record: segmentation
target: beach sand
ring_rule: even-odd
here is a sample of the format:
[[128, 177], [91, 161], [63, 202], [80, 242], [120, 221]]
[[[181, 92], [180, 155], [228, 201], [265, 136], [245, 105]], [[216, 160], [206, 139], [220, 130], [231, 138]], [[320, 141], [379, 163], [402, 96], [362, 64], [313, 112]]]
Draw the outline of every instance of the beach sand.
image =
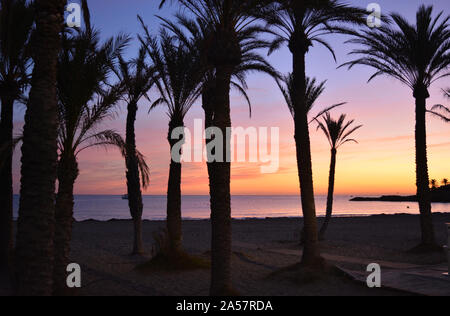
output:
[[[135, 270], [136, 265], [149, 260], [153, 242], [153, 233], [163, 228], [166, 223], [145, 221], [143, 226], [145, 247], [149, 254], [143, 258], [130, 256], [132, 240], [132, 223], [128, 221], [113, 221], [106, 222], [87, 221], [74, 224], [71, 260], [81, 265], [82, 271], [82, 288], [79, 295], [174, 295], [187, 296], [208, 295], [210, 274], [208, 270], [173, 272], [159, 271], [143, 274]], [[404, 293], [385, 288], [379, 289], [370, 289], [362, 284], [340, 277], [330, 277], [313, 282], [295, 282], [289, 276], [268, 277], [271, 273], [300, 261], [299, 233], [302, 219], [276, 219], [254, 220], [233, 220], [233, 251], [232, 266], [234, 287], [241, 295], [258, 296], [306, 295], [399, 295]], [[355, 270], [364, 271], [369, 263], [384, 261], [399, 263], [421, 265], [441, 264], [446, 260], [445, 254], [422, 255], [412, 254], [405, 252], [419, 243], [420, 238], [419, 217], [411, 215], [382, 215], [369, 217], [335, 218], [331, 223], [327, 240], [321, 243], [322, 251], [330, 263]], [[184, 247], [190, 253], [208, 258], [210, 247], [210, 221], [183, 221], [184, 239]], [[450, 222], [450, 214], [435, 214], [434, 219], [439, 243], [443, 245], [447, 242], [446, 222]]]

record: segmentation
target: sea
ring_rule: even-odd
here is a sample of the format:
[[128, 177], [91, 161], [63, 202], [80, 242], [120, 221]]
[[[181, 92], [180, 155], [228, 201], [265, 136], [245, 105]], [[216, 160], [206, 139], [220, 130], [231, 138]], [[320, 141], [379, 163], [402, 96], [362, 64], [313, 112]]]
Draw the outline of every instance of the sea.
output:
[[[236, 219], [265, 218], [296, 217], [302, 217], [300, 196], [232, 196], [232, 217]], [[103, 195], [76, 195], [75, 200], [74, 216], [77, 221], [93, 220], [104, 221], [115, 219], [130, 219], [130, 215], [127, 200], [123, 200], [121, 196]], [[413, 202], [351, 202], [352, 195], [337, 195], [334, 199], [333, 215], [342, 217], [355, 216], [366, 216], [384, 214], [419, 214], [418, 204]], [[184, 219], [198, 220], [209, 219], [210, 213], [209, 196], [182, 196], [182, 213]], [[143, 218], [149, 220], [164, 220], [166, 216], [166, 196], [143, 196], [144, 207]], [[317, 216], [324, 216], [326, 208], [326, 196], [318, 195], [316, 199]], [[450, 213], [450, 203], [433, 203], [432, 208], [433, 212]], [[19, 202], [19, 197], [14, 195], [14, 217], [17, 218]]]

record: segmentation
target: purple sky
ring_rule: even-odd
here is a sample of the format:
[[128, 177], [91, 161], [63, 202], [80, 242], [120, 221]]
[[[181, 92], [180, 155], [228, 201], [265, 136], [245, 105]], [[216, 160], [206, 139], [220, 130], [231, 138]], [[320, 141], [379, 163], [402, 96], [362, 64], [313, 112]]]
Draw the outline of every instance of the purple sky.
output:
[[[367, 84], [367, 80], [373, 72], [370, 68], [358, 67], [351, 71], [339, 69], [328, 51], [322, 47], [314, 47], [307, 56], [307, 73], [321, 81], [328, 80], [326, 90], [318, 103], [318, 108], [345, 101], [349, 103], [344, 108], [336, 111], [335, 115], [345, 112], [365, 127], [356, 135], [361, 144], [346, 146], [338, 158], [337, 193], [408, 193], [414, 191], [414, 101], [410, 90], [392, 79], [383, 77]], [[293, 136], [292, 120], [281, 95], [273, 80], [262, 74], [254, 74], [248, 77], [250, 97], [253, 103], [253, 118], [249, 118], [245, 101], [237, 95], [232, 96], [233, 126], [280, 126], [282, 160], [279, 174], [262, 177], [254, 166], [236, 165], [233, 171], [233, 194], [296, 194], [298, 189], [293, 148]], [[93, 0], [89, 1], [93, 25], [100, 30], [104, 38], [123, 32], [133, 35], [141, 31], [136, 16], [140, 14], [153, 33], [159, 29], [159, 22], [153, 15], [158, 14], [169, 18], [178, 6], [168, 6], [162, 10], [158, 10], [159, 0]], [[166, 188], [169, 154], [165, 138], [167, 133], [167, 119], [163, 107], [147, 115], [148, 105], [142, 102], [137, 123], [137, 144], [147, 157], [152, 168], [152, 185], [146, 194], [164, 194]], [[120, 194], [126, 192], [123, 159], [113, 150], [94, 149], [80, 156], [81, 173], [75, 192], [85, 194]], [[450, 126], [429, 117], [430, 177], [450, 177], [450, 165], [448, 161], [450, 153]], [[450, 0], [379, 0], [384, 15], [393, 11], [400, 13], [411, 21], [415, 21], [415, 13], [420, 4], [434, 5], [436, 11], [444, 10], [446, 14], [450, 14]], [[325, 193], [329, 161], [329, 150], [324, 136], [312, 130], [313, 155], [316, 189], [318, 193]], [[183, 189], [185, 194], [207, 194], [207, 175], [203, 165], [191, 164], [184, 167]], [[290, 52], [285, 48], [267, 58], [282, 73], [290, 72], [292, 63]], [[348, 60], [347, 54], [352, 47], [344, 44], [345, 36], [329, 36], [327, 40], [335, 48], [339, 64]], [[443, 80], [432, 86], [429, 104], [448, 102], [443, 99], [439, 89], [450, 86], [449, 80]], [[126, 111], [122, 106], [121, 116], [116, 121], [104, 123], [106, 127], [112, 127], [124, 133]], [[204, 117], [200, 106], [195, 106], [186, 118], [187, 127], [192, 126], [193, 119]], [[19, 192], [19, 149], [15, 157], [15, 193]], [[19, 107], [16, 116], [16, 130], [20, 130], [23, 123], [23, 107]], [[372, 1], [355, 0], [347, 2], [364, 8]], [[127, 57], [136, 55], [137, 41], [127, 50]], [[274, 188], [274, 183], [283, 183], [278, 187]]]

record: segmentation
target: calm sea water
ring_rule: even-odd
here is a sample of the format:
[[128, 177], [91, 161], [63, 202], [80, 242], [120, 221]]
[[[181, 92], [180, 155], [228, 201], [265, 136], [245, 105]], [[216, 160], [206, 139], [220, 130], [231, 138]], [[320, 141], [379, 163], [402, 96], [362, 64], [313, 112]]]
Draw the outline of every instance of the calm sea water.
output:
[[[300, 198], [296, 196], [232, 196], [232, 216], [239, 219], [246, 218], [289, 217], [296, 217], [301, 216], [301, 209]], [[112, 219], [129, 219], [128, 201], [122, 200], [120, 196], [85, 196], [81, 195], [75, 197], [75, 219], [79, 221], [90, 219], [105, 221]], [[349, 202], [351, 196], [335, 196], [334, 205], [334, 214], [338, 216], [389, 214], [407, 213], [412, 214], [418, 214], [418, 203], [404, 202], [399, 203], [387, 202]], [[184, 196], [182, 200], [182, 210], [184, 219], [205, 219], [210, 217], [209, 196]], [[166, 204], [166, 196], [144, 196], [144, 219], [155, 220], [165, 220]], [[326, 196], [317, 196], [316, 200], [318, 216], [324, 216], [326, 207]], [[450, 204], [434, 203], [432, 212], [450, 212]], [[14, 213], [17, 218], [18, 196], [14, 196]]]

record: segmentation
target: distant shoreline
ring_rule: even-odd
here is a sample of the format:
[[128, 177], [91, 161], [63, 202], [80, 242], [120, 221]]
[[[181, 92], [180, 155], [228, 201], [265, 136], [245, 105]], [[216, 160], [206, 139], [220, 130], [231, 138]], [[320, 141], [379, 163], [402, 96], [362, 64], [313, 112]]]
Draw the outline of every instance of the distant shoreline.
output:
[[[398, 213], [396, 214], [384, 214], [362, 215], [336, 215], [332, 217], [339, 219], [361, 219], [380, 218], [393, 217], [391, 218], [406, 217], [418, 217], [419, 214]], [[232, 218], [232, 222], [255, 222], [274, 221], [297, 220], [303, 220], [302, 215], [297, 217], [273, 217], [259, 218], [255, 217], [241, 218]], [[131, 222], [131, 219], [116, 219], [112, 218], [114, 219], [104, 220], [88, 219], [74, 222], [79, 223], [84, 223], [88, 222], [95, 223], [110, 223]], [[208, 222], [211, 220], [208, 218], [183, 218], [182, 221], [185, 222], [193, 222], [204, 221]], [[158, 220], [156, 219], [152, 220], [144, 219], [143, 222], [165, 222], [165, 219]], [[432, 215], [439, 216], [446, 216], [450, 214], [445, 212], [436, 212]], [[318, 216], [319, 219], [324, 218], [324, 216]]]
[[[357, 202], [419, 202], [416, 195], [407, 196], [391, 195], [385, 195], [380, 197], [356, 197], [351, 199], [350, 201]], [[431, 197], [431, 203], [450, 203], [450, 185], [447, 186], [433, 189], [430, 191]]]

